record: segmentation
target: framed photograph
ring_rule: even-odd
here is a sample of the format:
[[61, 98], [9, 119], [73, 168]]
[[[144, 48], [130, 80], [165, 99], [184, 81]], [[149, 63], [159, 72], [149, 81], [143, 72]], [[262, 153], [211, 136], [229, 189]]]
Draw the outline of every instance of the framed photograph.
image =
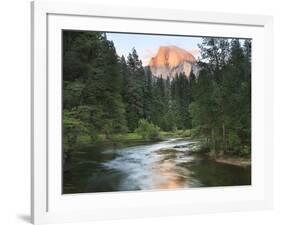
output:
[[68, 3], [40, 2], [32, 3], [32, 151], [32, 219], [34, 224], [122, 218], [147, 217], [196, 213], [265, 209], [272, 208], [273, 119], [272, 20], [270, 16], [228, 14], [142, 8], [130, 8]]

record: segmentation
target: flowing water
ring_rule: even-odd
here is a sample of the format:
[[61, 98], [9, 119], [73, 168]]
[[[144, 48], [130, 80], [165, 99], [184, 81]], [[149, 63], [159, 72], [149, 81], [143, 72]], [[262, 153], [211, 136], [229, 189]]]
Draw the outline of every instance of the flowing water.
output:
[[197, 142], [191, 140], [175, 138], [156, 143], [140, 144], [136, 146], [124, 146], [104, 147], [97, 149], [89, 147], [83, 149], [79, 149], [71, 159], [67, 163], [67, 167], [63, 175], [63, 193], [107, 192], [116, 191], [150, 190], [155, 189], [186, 188], [193, 187], [203, 187], [224, 186], [251, 185], [251, 167], [245, 168], [226, 164], [218, 163], [205, 157], [200, 157], [190, 153], [198, 146]]

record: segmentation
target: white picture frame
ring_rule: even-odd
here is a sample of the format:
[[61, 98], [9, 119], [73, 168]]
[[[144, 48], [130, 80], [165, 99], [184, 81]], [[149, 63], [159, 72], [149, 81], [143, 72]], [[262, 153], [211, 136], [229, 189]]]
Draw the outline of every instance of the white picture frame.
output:
[[[273, 200], [273, 74], [272, 16], [245, 15], [222, 13], [192, 12], [180, 10], [171, 10], [144, 8], [111, 7], [99, 5], [37, 1], [32, 3], [32, 126], [32, 195], [31, 202], [32, 222], [36, 224], [109, 219], [179, 215], [191, 213], [221, 212], [230, 211], [264, 209], [272, 208]], [[145, 191], [139, 192], [78, 194], [65, 196], [61, 194], [61, 171], [61, 134], [61, 33], [61, 29], [94, 30], [100, 30], [147, 33], [168, 33], [173, 34], [236, 37], [253, 38], [252, 89], [252, 146], [253, 150], [252, 161], [252, 185], [243, 187], [230, 187], [187, 189], [168, 191]], [[188, 29], [181, 29], [183, 26]]]

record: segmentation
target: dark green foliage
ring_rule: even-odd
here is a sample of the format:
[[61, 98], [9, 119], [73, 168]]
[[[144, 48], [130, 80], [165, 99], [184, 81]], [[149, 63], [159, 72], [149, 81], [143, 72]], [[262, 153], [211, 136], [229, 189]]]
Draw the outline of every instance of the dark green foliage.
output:
[[190, 111], [195, 132], [201, 136], [205, 137], [206, 143], [212, 154], [217, 155], [228, 153], [244, 155], [250, 154], [251, 144], [251, 51], [251, 40], [245, 40], [242, 48], [240, 39], [233, 39], [230, 41], [224, 38], [204, 38], [203, 42], [200, 46], [202, 58], [200, 75], [197, 81], [192, 88], [193, 102], [190, 107]]
[[144, 118], [145, 118], [150, 121], [151, 119], [152, 121], [153, 113], [153, 101], [152, 103], [153, 95], [153, 80], [151, 72], [149, 68], [146, 68], [144, 80], [143, 92], [144, 102]]
[[137, 133], [142, 136], [143, 139], [148, 140], [159, 140], [160, 136], [160, 128], [157, 126], [151, 123], [150, 123], [144, 119], [140, 119], [138, 124], [138, 128], [134, 131]]
[[188, 109], [191, 102], [191, 96], [190, 81], [186, 76], [184, 73], [181, 73], [178, 75], [172, 80], [171, 85], [171, 94], [174, 111], [177, 111], [177, 123], [176, 121], [177, 128], [182, 129], [186, 129], [191, 128], [191, 121]]
[[82, 117], [80, 113], [81, 111], [79, 109], [69, 110], [64, 109], [63, 114], [63, 128], [64, 136], [66, 143], [68, 146], [67, 150], [72, 151], [77, 141], [77, 139], [79, 135], [87, 134], [90, 132], [90, 128], [89, 124], [85, 123], [83, 119], [84, 119], [82, 114]]
[[244, 40], [241, 47], [241, 40], [237, 39], [215, 38], [204, 38], [202, 43], [199, 47], [201, 51], [200, 74], [197, 79], [192, 71], [188, 78], [184, 73], [177, 74], [174, 78], [163, 79], [152, 75], [149, 67], [144, 67], [135, 49], [126, 58], [117, 56], [113, 42], [107, 40], [104, 32], [85, 32], [63, 31], [63, 125], [64, 139], [66, 146], [69, 150], [73, 149], [79, 136], [87, 134], [94, 142], [101, 134], [106, 140], [114, 141], [114, 135], [135, 131], [142, 135], [144, 139], [153, 140], [159, 139], [159, 130], [174, 132], [178, 130], [188, 130], [192, 128], [193, 134], [203, 137], [206, 141], [205, 145], [208, 150], [215, 154], [223, 154], [227, 152], [242, 155], [249, 155], [251, 150], [251, 40]]
[[133, 48], [131, 53], [128, 55], [127, 62], [127, 69], [125, 90], [126, 112], [128, 124], [129, 129], [132, 131], [137, 127], [137, 122], [138, 124], [139, 119], [144, 117], [144, 103], [145, 105], [144, 98], [144, 90], [143, 90], [145, 82], [145, 77], [144, 68], [142, 67], [142, 63], [139, 59], [136, 50]]
[[121, 94], [122, 87], [120, 66], [117, 57], [113, 43], [107, 40], [102, 32], [83, 32], [63, 31], [63, 38], [63, 88], [64, 92], [63, 96], [64, 118], [64, 137], [67, 137], [67, 142], [73, 146], [78, 135], [72, 135], [81, 131], [80, 135], [87, 129], [87, 133], [94, 138], [99, 133], [105, 134], [107, 138], [110, 138], [111, 134], [117, 132], [127, 132], [127, 127], [125, 113], [125, 109]]

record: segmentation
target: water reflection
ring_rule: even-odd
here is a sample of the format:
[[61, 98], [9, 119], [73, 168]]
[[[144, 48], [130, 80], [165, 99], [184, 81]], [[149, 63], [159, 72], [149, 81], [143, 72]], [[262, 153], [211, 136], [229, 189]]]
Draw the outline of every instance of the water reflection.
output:
[[64, 173], [64, 193], [98, 192], [140, 190], [163, 189], [194, 187], [211, 186], [220, 186], [250, 184], [250, 168], [242, 168], [218, 163], [190, 155], [189, 152], [194, 146], [195, 142], [190, 140], [176, 139], [168, 140], [157, 143], [126, 147], [98, 149], [81, 149], [69, 163], [71, 165]]
[[154, 177], [153, 184], [153, 189], [169, 189], [174, 188], [187, 187], [189, 186], [188, 177], [188, 170], [182, 169], [184, 168], [177, 167], [175, 162], [172, 160], [165, 160], [159, 164], [154, 168], [152, 172], [152, 176]]

